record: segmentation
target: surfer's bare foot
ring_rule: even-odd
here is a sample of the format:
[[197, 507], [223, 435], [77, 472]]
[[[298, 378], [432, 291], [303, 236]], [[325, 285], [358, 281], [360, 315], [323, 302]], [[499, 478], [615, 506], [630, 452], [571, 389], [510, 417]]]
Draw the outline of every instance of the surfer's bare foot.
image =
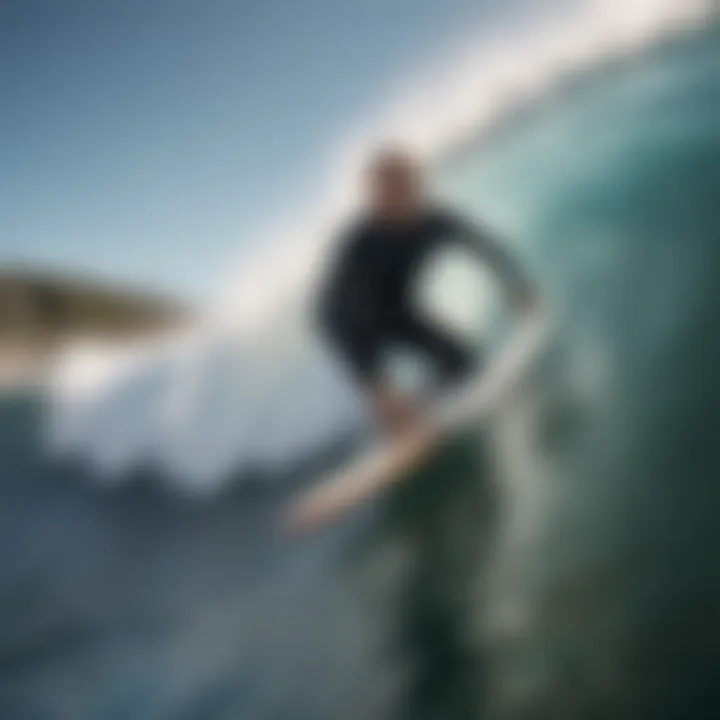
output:
[[385, 434], [390, 437], [397, 437], [417, 422], [420, 416], [420, 408], [414, 400], [406, 396], [383, 387], [373, 391], [371, 398], [372, 411], [376, 422]]

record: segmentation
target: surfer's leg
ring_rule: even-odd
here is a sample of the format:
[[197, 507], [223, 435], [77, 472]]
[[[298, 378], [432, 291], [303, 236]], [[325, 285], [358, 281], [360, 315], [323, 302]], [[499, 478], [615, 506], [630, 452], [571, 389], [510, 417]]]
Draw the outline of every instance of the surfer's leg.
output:
[[496, 505], [489, 479], [488, 460], [481, 442], [473, 432], [448, 441], [436, 458], [393, 494], [389, 509], [391, 521], [412, 549], [414, 561], [409, 567], [401, 587], [397, 643], [413, 670], [408, 680], [401, 718], [411, 720], [478, 720], [485, 706], [487, 677], [485, 651], [476, 628], [481, 624], [481, 599], [487, 562], [494, 535]]
[[477, 362], [477, 355], [472, 348], [466, 345], [445, 328], [428, 320], [409, 313], [402, 317], [395, 330], [397, 338], [400, 342], [405, 343], [427, 355], [436, 367], [439, 382], [442, 386], [457, 384], [471, 373]]

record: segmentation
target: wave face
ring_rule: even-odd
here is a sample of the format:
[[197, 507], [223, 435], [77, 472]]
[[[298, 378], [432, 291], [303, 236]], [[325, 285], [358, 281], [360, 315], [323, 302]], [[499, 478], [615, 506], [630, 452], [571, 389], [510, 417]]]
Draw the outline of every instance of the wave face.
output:
[[488, 628], [498, 660], [494, 709], [498, 717], [703, 717], [716, 714], [720, 699], [710, 679], [720, 657], [717, 645], [701, 639], [717, 630], [712, 610], [720, 595], [720, 579], [710, 568], [718, 548], [715, 434], [720, 403], [720, 377], [714, 368], [720, 355], [720, 337], [716, 331], [720, 253], [716, 241], [720, 218], [716, 197], [720, 182], [720, 133], [713, 119], [720, 109], [720, 35], [716, 26], [681, 42], [668, 42], [641, 56], [601, 72], [496, 136], [478, 153], [456, 159], [443, 176], [447, 191], [529, 243], [529, 250], [561, 316], [557, 346], [543, 371], [495, 429], [502, 479], [508, 490], [506, 534], [497, 558]]
[[[497, 126], [514, 107], [544, 103], [574, 72], [580, 77], [599, 64], [634, 54], [703, 17], [705, 3], [699, 0], [601, 0], [579, 4], [536, 25], [536, 19], [476, 48], [460, 48], [454, 60], [445, 62], [412, 92], [401, 93], [398, 103], [374, 117], [337, 149], [338, 167], [332, 168], [330, 190], [320, 193], [318, 210], [271, 229], [257, 244], [270, 249], [254, 259], [246, 257], [238, 275], [196, 332], [156, 348], [129, 351], [130, 358], [83, 347], [70, 354], [56, 374], [53, 439], [58, 446], [79, 449], [93, 459], [104, 477], [120, 479], [132, 468], [149, 462], [160, 465], [188, 489], [204, 491], [219, 487], [238, 465], [281, 467], [331, 441], [338, 431], [357, 426], [362, 421], [358, 403], [308, 331], [305, 312], [325, 251], [333, 220], [349, 208], [347, 187], [354, 187], [355, 160], [379, 139], [396, 134], [430, 157], [440, 157], [466, 140]], [[490, 175], [477, 196], [459, 191], [456, 198], [473, 210], [480, 196], [486, 199], [481, 208], [509, 237], [536, 243], [536, 215], [529, 203], [549, 202], [527, 178], [502, 197], [499, 177]], [[453, 298], [455, 306], [469, 306], [475, 299], [467, 294]], [[556, 171], [537, 183], [565, 182]]]
[[[156, 470], [137, 470], [129, 486], [105, 493], [91, 487], [98, 473], [44, 461], [37, 451], [39, 416], [21, 401], [1, 405], [0, 525], [4, 550], [0, 605], [13, 622], [0, 632], [0, 707], [6, 717], [171, 719], [280, 718], [395, 718], [440, 704], [447, 719], [483, 716], [496, 720], [556, 718], [638, 720], [705, 718], [720, 715], [716, 678], [720, 590], [716, 435], [720, 404], [719, 284], [720, 170], [720, 30], [709, 26], [625, 59], [581, 80], [454, 160], [437, 179], [442, 189], [516, 236], [527, 238], [526, 253], [552, 293], [560, 331], [544, 365], [498, 421], [479, 436], [494, 457], [495, 473], [486, 472], [473, 431], [379, 508], [321, 536], [293, 543], [276, 532], [274, 522], [293, 488], [344, 456], [344, 446], [287, 469], [272, 488], [230, 483], [219, 497], [196, 503], [158, 488]], [[67, 383], [75, 403], [104, 391], [155, 413], [167, 375], [207, 361], [207, 335], [177, 351], [173, 344], [124, 364], [144, 368], [137, 374], [85, 359], [84, 385]], [[112, 427], [114, 403], [98, 404], [108, 415], [94, 415], [99, 436]], [[493, 512], [491, 476], [502, 506]], [[487, 546], [494, 521], [501, 521], [494, 545]], [[483, 605], [468, 600], [479, 587]]]

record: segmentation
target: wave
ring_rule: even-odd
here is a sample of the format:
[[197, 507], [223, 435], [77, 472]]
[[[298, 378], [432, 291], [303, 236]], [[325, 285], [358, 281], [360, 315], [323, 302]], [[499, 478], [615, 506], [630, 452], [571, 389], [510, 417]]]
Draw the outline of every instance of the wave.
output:
[[476, 139], [499, 124], [514, 107], [538, 102], [573, 77], [613, 58], [642, 53], [650, 44], [701, 24], [711, 10], [708, 2], [689, 0], [606, 0], [581, 4], [573, 11], [542, 18], [523, 17], [516, 27], [482, 39], [478, 47], [455, 48], [394, 101], [348, 135], [331, 154], [337, 160], [329, 170], [327, 189], [317, 188], [318, 205], [262, 233], [251, 245], [264, 249], [245, 257], [194, 330], [149, 344], [121, 349], [81, 346], [71, 349], [58, 365], [51, 386], [51, 442], [56, 449], [75, 449], [96, 461], [102, 478], [120, 478], [137, 463], [159, 463], [190, 490], [209, 490], [221, 483], [231, 469], [246, 463], [281, 464], [324, 443], [341, 429], [362, 423], [362, 408], [307, 331], [306, 298], [320, 269], [334, 222], [353, 207], [353, 182], [359, 162], [376, 144], [398, 138], [435, 163], [470, 139]]

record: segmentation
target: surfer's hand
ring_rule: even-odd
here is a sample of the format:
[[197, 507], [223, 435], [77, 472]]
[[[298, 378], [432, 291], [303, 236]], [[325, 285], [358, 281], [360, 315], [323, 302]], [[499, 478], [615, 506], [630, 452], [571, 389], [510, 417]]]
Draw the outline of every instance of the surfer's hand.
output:
[[393, 436], [405, 430], [417, 420], [419, 415], [419, 408], [413, 400], [402, 394], [383, 386], [373, 388], [370, 394], [371, 409], [376, 422], [386, 434]]

